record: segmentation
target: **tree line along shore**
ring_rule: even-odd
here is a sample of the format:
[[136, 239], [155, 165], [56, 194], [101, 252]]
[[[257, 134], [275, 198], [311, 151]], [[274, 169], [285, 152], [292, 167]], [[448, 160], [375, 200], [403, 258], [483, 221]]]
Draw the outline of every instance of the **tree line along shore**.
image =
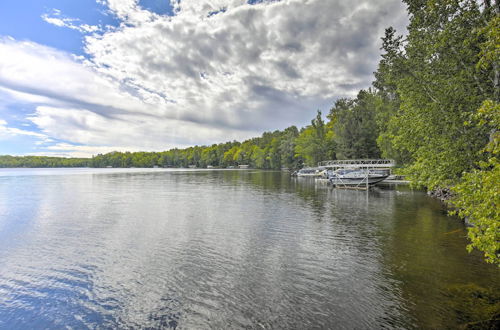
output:
[[0, 167], [189, 167], [228, 167], [244, 164], [254, 168], [269, 169], [296, 168], [315, 165], [320, 161], [334, 159], [387, 158], [396, 160], [399, 173], [410, 179], [413, 185], [431, 190], [446, 189], [452, 197], [448, 202], [459, 216], [466, 217], [474, 226], [467, 231], [471, 242], [469, 249], [477, 248], [484, 253], [486, 261], [500, 265], [500, 162], [500, 102], [499, 98], [500, 62], [500, 1], [450, 0], [404, 0], [409, 12], [409, 23], [406, 36], [399, 35], [392, 27], [387, 28], [382, 39], [382, 55], [371, 87], [358, 93], [356, 97], [337, 100], [325, 118], [319, 112], [309, 125], [300, 129], [293, 126], [241, 142], [237, 141], [158, 152], [113, 152], [88, 158], [65, 158], [34, 156], [0, 156]]

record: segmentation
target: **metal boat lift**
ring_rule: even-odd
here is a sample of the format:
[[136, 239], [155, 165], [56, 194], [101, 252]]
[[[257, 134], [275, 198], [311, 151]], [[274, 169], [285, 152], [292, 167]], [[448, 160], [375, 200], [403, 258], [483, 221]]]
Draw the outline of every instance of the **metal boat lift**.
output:
[[354, 186], [345, 184], [340, 177], [340, 183], [335, 184], [336, 187], [349, 189], [368, 190], [369, 188], [369, 178], [370, 170], [388, 170], [390, 174], [390, 169], [396, 165], [395, 160], [385, 159], [357, 159], [355, 160], [335, 160], [323, 161], [318, 163], [318, 168], [324, 170], [336, 170], [340, 169], [353, 170], [363, 170], [366, 175], [358, 184]]

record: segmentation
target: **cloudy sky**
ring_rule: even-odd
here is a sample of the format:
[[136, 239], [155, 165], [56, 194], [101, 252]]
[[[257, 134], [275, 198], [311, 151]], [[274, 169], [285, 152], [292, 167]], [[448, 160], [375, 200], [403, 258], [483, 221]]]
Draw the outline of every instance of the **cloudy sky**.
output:
[[354, 96], [359, 89], [369, 87], [379, 59], [380, 38], [386, 27], [393, 26], [401, 32], [408, 21], [402, 0], [190, 0], [0, 0], [0, 154], [29, 154], [86, 157], [115, 150], [126, 151], [156, 151], [193, 145], [205, 145], [257, 136], [266, 131], [306, 125], [318, 109], [326, 113], [338, 97]]

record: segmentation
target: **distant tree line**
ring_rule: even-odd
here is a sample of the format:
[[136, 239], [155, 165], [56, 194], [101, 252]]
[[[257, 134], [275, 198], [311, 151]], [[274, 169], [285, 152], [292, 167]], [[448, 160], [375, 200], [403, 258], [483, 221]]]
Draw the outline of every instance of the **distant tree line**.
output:
[[386, 29], [382, 42], [382, 53], [372, 88], [360, 91], [355, 98], [338, 99], [323, 121], [320, 111], [309, 125], [299, 130], [294, 125], [282, 131], [267, 132], [259, 137], [240, 142], [233, 142], [156, 152], [114, 152], [87, 159], [69, 159], [46, 157], [0, 157], [0, 167], [52, 167], [56, 166], [127, 167], [185, 167], [192, 165], [199, 167], [226, 167], [244, 164], [263, 169], [297, 168], [316, 165], [320, 161], [330, 159], [376, 158], [381, 157], [395, 159], [414, 185], [434, 189], [451, 189], [455, 195], [452, 202], [460, 216], [467, 217], [476, 226], [468, 232], [473, 246], [481, 250], [489, 262], [500, 263], [500, 164], [498, 158], [500, 151], [500, 108], [499, 104], [500, 58], [500, 1], [452, 0], [403, 0], [407, 6], [410, 20], [407, 37], [400, 36], [393, 28]]
[[22, 167], [37, 168], [60, 167], [90, 167], [89, 158], [64, 158], [58, 157], [36, 156], [16, 156], [2, 155], [0, 158], [0, 168], [11, 168]]
[[112, 152], [105, 154], [99, 154], [90, 158], [66, 158], [35, 156], [0, 156], [0, 167], [160, 167], [182, 167], [195, 166], [200, 168], [211, 167], [227, 168], [232, 166], [247, 165], [253, 168], [265, 169], [298, 168], [305, 166], [316, 166], [319, 161], [338, 158], [368, 158], [381, 156], [376, 141], [379, 129], [375, 118], [377, 109], [374, 103], [378, 98], [378, 92], [370, 88], [369, 90], [360, 92], [357, 98], [339, 100], [331, 110], [325, 123], [320, 111], [309, 125], [299, 130], [294, 126], [272, 132], [266, 132], [261, 136], [241, 142], [234, 141], [206, 146], [196, 146], [183, 149], [176, 148], [161, 152]]

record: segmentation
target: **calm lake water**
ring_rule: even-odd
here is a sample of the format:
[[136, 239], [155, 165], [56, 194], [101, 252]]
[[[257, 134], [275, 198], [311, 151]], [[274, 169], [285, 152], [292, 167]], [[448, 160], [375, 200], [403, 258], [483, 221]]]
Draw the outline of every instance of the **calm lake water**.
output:
[[307, 180], [292, 178], [286, 173], [257, 171], [212, 171], [120, 169], [2, 169], [0, 173], [0, 328], [13, 329], [42, 328], [81, 328], [264, 329], [307, 329], [452, 328], [467, 320], [467, 310], [478, 304], [461, 303], [460, 292], [472, 287], [498, 293], [500, 289], [500, 271], [494, 266], [485, 264], [478, 253], [466, 253], [466, 230], [460, 221], [447, 216], [440, 203], [418, 191], [379, 189], [369, 192], [338, 190]]

